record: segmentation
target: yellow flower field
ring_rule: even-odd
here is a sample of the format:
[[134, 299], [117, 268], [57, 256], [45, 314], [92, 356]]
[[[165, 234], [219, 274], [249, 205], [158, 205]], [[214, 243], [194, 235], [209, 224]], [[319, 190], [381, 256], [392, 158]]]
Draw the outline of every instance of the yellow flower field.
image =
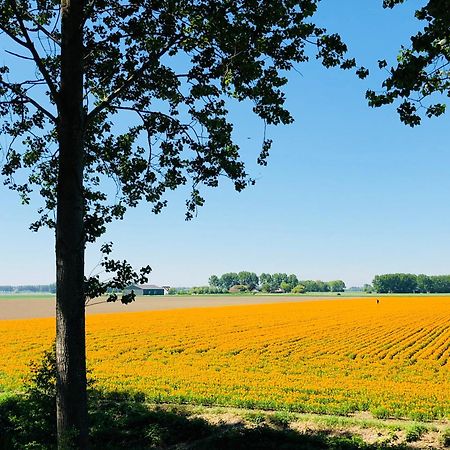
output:
[[[347, 300], [208, 308], [87, 316], [88, 364], [100, 388], [144, 393], [149, 400], [254, 407], [343, 414], [359, 410], [369, 410], [379, 417], [404, 416], [419, 419], [449, 417], [450, 407], [450, 297], [382, 297], [379, 305], [373, 297]], [[0, 321], [0, 384], [5, 390], [17, 389], [31, 359], [38, 359], [41, 352], [50, 346], [54, 332], [54, 321], [50, 319]]]

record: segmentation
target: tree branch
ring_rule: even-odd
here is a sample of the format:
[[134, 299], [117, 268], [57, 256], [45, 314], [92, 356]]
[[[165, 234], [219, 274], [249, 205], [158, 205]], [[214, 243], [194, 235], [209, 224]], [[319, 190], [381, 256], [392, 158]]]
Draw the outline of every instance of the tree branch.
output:
[[[24, 99], [27, 103], [31, 103], [33, 106], [44, 114], [51, 120], [56, 124], [56, 117], [45, 108], [36, 101], [23, 92], [18, 87], [13, 84], [5, 82], [4, 80], [0, 80], [0, 85], [3, 85], [12, 91], [16, 95]], [[9, 101], [7, 102], [2, 102], [5, 104], [11, 103], [14, 101]]]
[[50, 39], [58, 45], [61, 46], [61, 44], [59, 40], [49, 31], [43, 26], [38, 22], [36, 21], [32, 15], [28, 14], [28, 16], [27, 17], [33, 22], [36, 27], [37, 30], [41, 31]]
[[32, 41], [24, 24], [23, 19], [18, 10], [16, 0], [11, 0], [12, 5], [14, 12], [19, 24], [22, 34], [25, 39], [26, 46], [32, 55], [35, 62], [39, 70], [42, 74], [46, 82], [49, 89], [54, 102], [58, 105], [58, 92], [56, 87], [51, 78], [49, 73], [45, 67]]
[[24, 41], [23, 41], [16, 36], [9, 30], [2, 25], [0, 25], [0, 30], [2, 31], [10, 38], [15, 42], [20, 45], [28, 49], [27, 43]]
[[31, 57], [25, 56], [5, 49], [4, 51], [9, 54], [18, 58], [26, 60], [35, 60]]
[[138, 80], [150, 66], [154, 60], [159, 60], [170, 48], [177, 40], [172, 40], [162, 49], [155, 55], [145, 63], [137, 70], [130, 75], [120, 87], [115, 90], [95, 107], [92, 111], [88, 113], [86, 120], [88, 124], [95, 116], [106, 108], [111, 105], [111, 103], [130, 87], [132, 86], [134, 82]]

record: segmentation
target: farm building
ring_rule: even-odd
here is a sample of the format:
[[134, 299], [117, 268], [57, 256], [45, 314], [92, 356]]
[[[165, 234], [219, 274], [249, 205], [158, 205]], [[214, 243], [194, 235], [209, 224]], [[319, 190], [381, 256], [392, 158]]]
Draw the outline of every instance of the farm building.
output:
[[150, 295], [164, 295], [168, 293], [168, 289], [165, 289], [168, 287], [158, 287], [160, 286], [145, 284], [147, 285], [133, 285], [129, 286], [125, 289], [125, 293], [129, 293], [133, 290], [136, 295], [140, 296], [145, 295], [143, 296]]

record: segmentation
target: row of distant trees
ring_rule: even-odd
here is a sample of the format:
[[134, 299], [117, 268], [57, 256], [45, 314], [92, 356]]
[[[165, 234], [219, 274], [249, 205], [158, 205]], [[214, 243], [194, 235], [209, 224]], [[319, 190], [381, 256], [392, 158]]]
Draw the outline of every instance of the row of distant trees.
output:
[[213, 294], [224, 294], [229, 292], [229, 291], [221, 288], [209, 286], [195, 286], [197, 287], [185, 288], [169, 288], [169, 295], [192, 295]]
[[47, 285], [21, 285], [17, 286], [7, 285], [0, 286], [0, 292], [7, 293], [18, 293], [22, 292], [39, 293], [56, 293], [56, 283]]
[[341, 280], [336, 280], [327, 282], [319, 280], [299, 280], [295, 274], [277, 273], [272, 274], [264, 273], [258, 275], [254, 272], [242, 271], [237, 273], [233, 272], [224, 273], [221, 276], [213, 275], [209, 278], [209, 287], [213, 289], [217, 289], [222, 292], [235, 291], [246, 291], [258, 290], [264, 292], [292, 292], [296, 293], [313, 292], [343, 292], [345, 288], [345, 283]]
[[373, 280], [372, 286], [368, 285], [365, 286], [365, 290], [368, 291], [372, 290], [378, 293], [450, 293], [450, 275], [435, 275], [433, 276], [422, 274], [417, 275], [408, 273], [396, 273], [390, 274], [376, 275]]

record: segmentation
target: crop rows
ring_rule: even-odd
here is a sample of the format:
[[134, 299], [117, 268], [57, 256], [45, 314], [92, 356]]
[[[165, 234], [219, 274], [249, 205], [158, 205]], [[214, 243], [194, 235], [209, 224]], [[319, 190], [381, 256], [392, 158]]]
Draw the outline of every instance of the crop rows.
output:
[[[344, 414], [359, 410], [369, 410], [379, 416], [408, 417], [423, 419], [447, 417], [450, 410], [450, 297], [383, 297], [379, 305], [372, 298], [332, 301], [194, 309], [88, 316], [88, 363], [100, 388], [144, 393], [149, 400], [189, 403], [214, 404]], [[54, 321], [49, 319], [35, 319], [26, 321], [0, 321], [0, 384], [6, 389], [18, 388], [28, 363], [52, 343]]]

